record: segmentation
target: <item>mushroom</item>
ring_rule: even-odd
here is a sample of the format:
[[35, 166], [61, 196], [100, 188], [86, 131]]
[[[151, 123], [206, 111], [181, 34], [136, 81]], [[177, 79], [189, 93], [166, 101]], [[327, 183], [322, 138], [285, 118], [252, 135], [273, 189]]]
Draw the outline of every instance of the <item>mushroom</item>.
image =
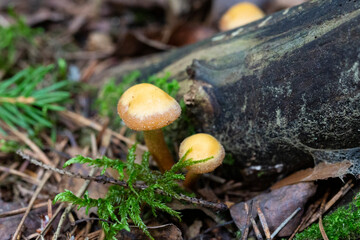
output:
[[190, 188], [192, 187], [199, 174], [207, 173], [212, 171], [216, 169], [220, 165], [221, 165], [225, 155], [224, 147], [218, 142], [216, 138], [208, 134], [203, 133], [199, 133], [191, 136], [184, 139], [180, 145], [179, 152], [179, 157], [181, 158], [187, 153], [186, 160], [190, 161], [195, 161], [209, 158], [207, 161], [194, 164], [187, 167], [188, 171], [185, 178], [184, 185], [185, 187]]
[[141, 83], [133, 86], [124, 92], [119, 100], [117, 108], [119, 115], [127, 126], [131, 129], [144, 132], [144, 139], [149, 151], [158, 165], [159, 169], [163, 172], [170, 169], [174, 164], [173, 158], [165, 142], [163, 133], [161, 128], [170, 124], [180, 116], [181, 112], [181, 108], [175, 99], [159, 88], [151, 84], [145, 83]]
[[249, 23], [256, 20], [263, 18], [265, 15], [264, 13], [259, 7], [252, 3], [248, 2], [241, 2], [231, 7], [221, 18], [219, 23], [219, 27], [221, 31], [225, 31], [236, 28]]

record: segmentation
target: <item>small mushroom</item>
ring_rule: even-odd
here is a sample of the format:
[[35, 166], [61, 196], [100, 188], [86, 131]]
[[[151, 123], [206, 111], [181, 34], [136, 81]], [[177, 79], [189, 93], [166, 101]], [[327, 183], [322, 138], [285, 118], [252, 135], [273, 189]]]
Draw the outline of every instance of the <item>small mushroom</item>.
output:
[[187, 167], [188, 171], [185, 178], [184, 185], [185, 187], [190, 188], [192, 187], [195, 181], [200, 174], [211, 172], [221, 165], [225, 155], [224, 147], [218, 142], [216, 138], [208, 134], [203, 133], [199, 133], [191, 136], [184, 139], [180, 145], [179, 152], [179, 157], [182, 158], [188, 151], [188, 155], [186, 156], [187, 160], [195, 161], [210, 158], [209, 160], [191, 165]]
[[254, 4], [249, 2], [241, 2], [231, 7], [221, 18], [219, 23], [219, 27], [221, 31], [225, 31], [239, 27], [249, 23], [256, 20], [263, 18], [265, 15], [263, 11], [258, 7]]
[[181, 108], [175, 99], [159, 88], [151, 84], [143, 83], [131, 87], [126, 91], [124, 93], [119, 100], [117, 109], [120, 116], [126, 125], [133, 130], [144, 131], [144, 139], [149, 151], [158, 165], [159, 169], [163, 172], [170, 169], [174, 164], [173, 158], [165, 142], [162, 130], [161, 128], [170, 124], [180, 116], [181, 112]]

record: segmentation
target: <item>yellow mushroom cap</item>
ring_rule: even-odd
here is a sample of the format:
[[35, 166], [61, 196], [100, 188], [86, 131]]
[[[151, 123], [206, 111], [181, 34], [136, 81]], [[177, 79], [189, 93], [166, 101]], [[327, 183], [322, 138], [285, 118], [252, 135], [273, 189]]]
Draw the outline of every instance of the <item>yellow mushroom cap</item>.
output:
[[221, 18], [219, 23], [219, 27], [221, 31], [226, 31], [249, 23], [256, 20], [263, 18], [265, 15], [263, 11], [258, 7], [256, 5], [249, 2], [244, 2], [237, 4], [230, 8]]
[[159, 88], [151, 84], [144, 83], [133, 86], [123, 93], [118, 103], [117, 109], [120, 116], [128, 127], [134, 130], [141, 131], [152, 130], [161, 128], [170, 124], [180, 116], [181, 112], [181, 108], [175, 99]]
[[206, 173], [210, 172], [214, 170], [220, 165], [221, 165], [225, 155], [224, 147], [217, 141], [218, 140], [209, 134], [199, 133], [186, 138], [180, 145], [179, 152], [179, 157], [182, 158], [190, 148], [191, 150], [187, 156], [187, 159], [192, 159], [193, 161], [205, 159], [213, 156], [213, 158], [201, 163], [196, 164], [188, 166], [188, 170], [194, 173], [199, 174]]

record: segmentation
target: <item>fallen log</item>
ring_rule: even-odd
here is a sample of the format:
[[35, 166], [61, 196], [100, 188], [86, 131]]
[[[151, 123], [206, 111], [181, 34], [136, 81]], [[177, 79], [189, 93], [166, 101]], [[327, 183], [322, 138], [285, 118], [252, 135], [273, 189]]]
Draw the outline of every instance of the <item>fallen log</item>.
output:
[[[202, 42], [170, 52], [154, 58], [148, 63], [143, 63], [141, 70], [144, 75], [169, 72], [181, 82], [181, 94], [184, 98], [192, 117], [199, 130], [212, 134], [221, 141], [228, 152], [232, 153], [238, 167], [231, 167], [235, 171], [254, 176], [258, 175], [267, 176], [282, 173], [287, 173], [303, 167], [312, 165], [317, 156], [322, 156], [322, 161], [335, 161], [351, 155], [354, 159], [347, 159], [353, 163], [352, 173], [359, 173], [358, 156], [360, 156], [358, 149], [360, 138], [360, 13], [360, 1], [327, 0], [309, 1], [299, 6], [276, 13], [258, 21], [231, 31], [219, 34]], [[105, 74], [121, 78], [125, 70], [132, 70], [120, 66], [109, 70]], [[335, 151], [331, 150], [354, 148], [347, 156], [347, 150]], [[341, 156], [335, 154], [341, 151]]]

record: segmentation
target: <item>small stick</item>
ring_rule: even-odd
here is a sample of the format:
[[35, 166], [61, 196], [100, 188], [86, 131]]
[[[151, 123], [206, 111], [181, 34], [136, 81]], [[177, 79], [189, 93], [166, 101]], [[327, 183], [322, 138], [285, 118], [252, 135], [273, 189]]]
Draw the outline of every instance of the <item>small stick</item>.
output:
[[[31, 209], [37, 197], [47, 181], [49, 180], [53, 173], [52, 171], [48, 171], [44, 174], [43, 178], [37, 188], [31, 199], [22, 219], [21, 220], [12, 238], [12, 240], [17, 240], [19, 234], [24, 223], [26, 218], [30, 212]], [[18, 137], [23, 141], [34, 151], [39, 155], [43, 157], [43, 160], [50, 162], [49, 158], [44, 154], [42, 150], [25, 135], [10, 127], [9, 129]], [[54, 174], [56, 179], [60, 181], [61, 179], [60, 175], [58, 174]], [[60, 160], [59, 157], [55, 162], [54, 166], [56, 166]]]
[[252, 215], [252, 211], [253, 203], [251, 200], [250, 205], [250, 210], [248, 205], [247, 202], [245, 202], [244, 207], [246, 211], [247, 215], [247, 219], [244, 232], [242, 238], [242, 240], [246, 240], [248, 236], [249, 231], [250, 221]]
[[99, 144], [100, 146], [101, 140], [105, 132], [109, 125], [110, 121], [110, 119], [108, 118], [106, 118], [104, 123], [103, 124], [101, 129], [98, 134], [96, 138], [96, 142], [98, 146]]
[[[73, 204], [71, 203], [72, 204], [68, 205], [62, 215], [58, 224], [58, 226], [53, 236], [52, 240], [57, 240], [58, 237], [60, 233], [61, 228], [65, 220], [68, 213], [72, 210]], [[91, 181], [92, 180], [86, 180], [84, 184], [83, 184], [79, 190], [76, 195], [77, 197], [81, 197], [85, 192]], [[94, 168], [92, 168], [89, 174], [89, 176], [92, 176], [96, 171], [96, 169]]]
[[[55, 240], [57, 240], [58, 236], [60, 233], [61, 228], [65, 221], [66, 217], [68, 217], [71, 210], [72, 210], [74, 203], [73, 205], [72, 203], [68, 205], [62, 215], [58, 224], [58, 226], [54, 234], [52, 239]], [[80, 197], [83, 195], [90, 184], [91, 183], [91, 179], [89, 179], [85, 181], [75, 196]], [[97, 154], [97, 150], [96, 139], [94, 134], [91, 134], [91, 141], [93, 156], [96, 156]], [[96, 172], [97, 171], [95, 167], [90, 170], [89, 177], [92, 177]]]
[[310, 206], [309, 209], [306, 214], [301, 221], [301, 222], [295, 230], [291, 236], [288, 240], [292, 240], [295, 236], [296, 234], [303, 225], [310, 219], [317, 209], [321, 202], [322, 201], [318, 200]]
[[48, 216], [50, 220], [53, 216], [52, 207], [52, 202], [49, 198], [47, 204], [48, 202]]
[[38, 185], [40, 184], [40, 181], [38, 179], [34, 178], [29, 175], [14, 169], [1, 166], [0, 167], [0, 171], [6, 173], [12, 174], [20, 177], [25, 181], [31, 183], [29, 184]]
[[52, 217], [44, 228], [41, 232], [37, 237], [36, 240], [39, 240], [41, 236], [42, 239], [44, 239], [44, 237], [48, 230], [49, 230], [52, 223], [57, 216], [63, 208], [65, 204], [66, 203], [61, 203], [57, 209], [56, 210]]
[[257, 201], [256, 206], [257, 212], [261, 223], [266, 236], [266, 239], [269, 240], [271, 239], [271, 234], [265, 217], [261, 210], [259, 201]]
[[[65, 117], [70, 119], [75, 122], [81, 125], [89, 127], [94, 129], [98, 131], [101, 131], [103, 127], [102, 125], [90, 120], [79, 114], [69, 111], [61, 111], [60, 114]], [[111, 135], [128, 144], [132, 144], [131, 145], [135, 144], [135, 141], [129, 139], [118, 133], [113, 131], [108, 128], [105, 130], [108, 131], [112, 134]], [[142, 150], [147, 150], [146, 146], [138, 144], [138, 148]]]
[[[0, 182], [1, 182], [11, 173], [5, 172], [4, 172], [0, 177]], [[19, 164], [18, 162], [14, 162], [14, 163], [10, 165], [9, 169], [14, 169], [15, 171], [15, 169]]]
[[91, 233], [89, 233], [88, 238], [89, 239], [96, 239], [100, 240], [100, 235], [102, 234], [103, 230], [101, 229], [96, 231], [95, 231]]
[[329, 239], [326, 234], [323, 224], [322, 219], [322, 215], [324, 212], [325, 205], [327, 198], [329, 194], [329, 191], [327, 191], [324, 196], [320, 207], [319, 218], [319, 228], [322, 236], [324, 240], [329, 240]]
[[253, 229], [255, 233], [257, 239], [259, 240], [263, 240], [263, 238], [259, 229], [255, 221], [254, 217], [250, 217], [252, 218], [250, 219], [252, 224]]
[[44, 176], [37, 188], [34, 194], [31, 199], [23, 217], [20, 222], [12, 238], [12, 240], [17, 240], [18, 238], [18, 236], [24, 223], [26, 218], [30, 212], [31, 209], [37, 197], [44, 186], [45, 184], [51, 176], [53, 172], [51, 171], [47, 171]]
[[[9, 216], [17, 215], [25, 212], [27, 208], [28, 207], [23, 207], [25, 208], [22, 208], [6, 212], [2, 213], [0, 213], [0, 218], [8, 217]], [[48, 203], [46, 202], [42, 203], [41, 203], [33, 205], [32, 209], [35, 209], [43, 207], [48, 205]]]
[[271, 239], [274, 239], [275, 237], [286, 224], [302, 209], [299, 206], [291, 215], [282, 222], [279, 226], [271, 235]]
[[[335, 195], [327, 202], [325, 206], [324, 213], [329, 209], [330, 209], [333, 204], [343, 196], [353, 187], [352, 180], [349, 180], [339, 191], [336, 195]], [[317, 213], [315, 213], [307, 223], [302, 227], [300, 231], [302, 231], [318, 219], [320, 215], [319, 212]]]
[[[103, 229], [102, 230], [101, 228], [100, 233], [98, 237], [98, 240], [104, 240], [106, 236], [105, 237], [105, 233]], [[90, 239], [90, 235], [89, 233], [89, 237]]]
[[[18, 155], [34, 164], [43, 168], [49, 170], [65, 175], [76, 178], [81, 178], [87, 180], [92, 180], [104, 184], [109, 183], [118, 185], [124, 187], [128, 187], [127, 183], [124, 181], [117, 180], [113, 178], [102, 175], [93, 177], [94, 176], [86, 176], [78, 174], [65, 170], [56, 168], [42, 163], [19, 150], [17, 152]], [[182, 200], [190, 203], [195, 204], [206, 207], [211, 208], [218, 211], [223, 211], [228, 210], [228, 207], [223, 203], [210, 202], [205, 200], [187, 196], [183, 194], [179, 194], [176, 198], [178, 200]], [[143, 190], [147, 188], [148, 186], [144, 184], [139, 183], [135, 183], [132, 187]], [[154, 190], [157, 194], [166, 195], [166, 193], [159, 189]]]
[[[55, 166], [49, 159], [41, 149], [32, 141], [24, 134], [10, 127], [7, 128], [17, 137], [23, 142], [27, 145], [37, 154], [39, 158], [43, 163], [51, 166]], [[57, 182], [60, 182], [61, 180], [60, 174], [56, 173], [54, 175]]]

